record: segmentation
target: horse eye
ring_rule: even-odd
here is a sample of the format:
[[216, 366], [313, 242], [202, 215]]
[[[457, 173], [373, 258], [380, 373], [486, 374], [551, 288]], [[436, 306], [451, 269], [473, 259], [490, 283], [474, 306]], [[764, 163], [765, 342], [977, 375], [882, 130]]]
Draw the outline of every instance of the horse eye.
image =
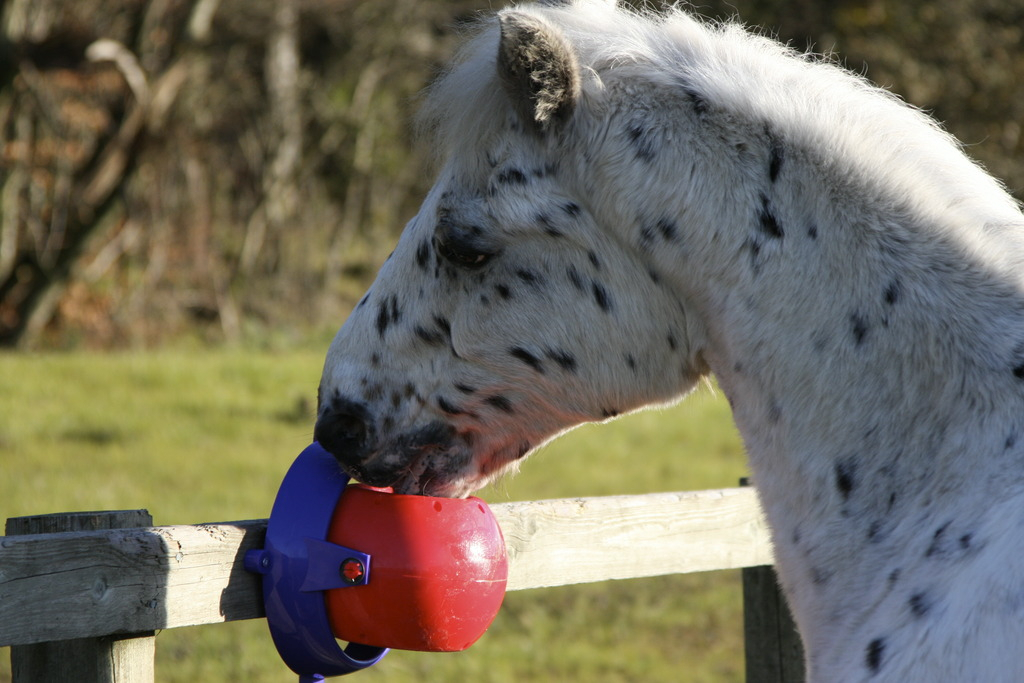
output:
[[445, 239], [435, 234], [434, 245], [437, 251], [444, 259], [457, 266], [470, 269], [480, 268], [487, 263], [494, 254], [467, 243], [451, 238]]

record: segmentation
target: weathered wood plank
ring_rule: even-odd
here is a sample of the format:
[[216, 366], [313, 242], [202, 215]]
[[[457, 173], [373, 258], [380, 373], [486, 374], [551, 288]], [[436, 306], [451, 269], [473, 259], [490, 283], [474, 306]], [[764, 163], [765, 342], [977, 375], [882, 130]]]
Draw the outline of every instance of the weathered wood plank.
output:
[[[60, 683], [74, 680], [89, 681], [93, 683], [152, 683], [154, 679], [155, 638], [152, 631], [120, 638], [86, 638], [39, 643], [12, 647], [11, 652], [12, 683]], [[127, 510], [123, 511], [65, 513], [9, 519], [5, 529], [8, 535], [16, 535], [126, 528], [152, 525], [152, 516], [145, 510]]]
[[0, 645], [11, 645], [133, 633], [263, 616], [258, 577], [245, 571], [242, 563], [245, 551], [262, 546], [267, 520], [230, 523], [0, 537]]
[[[267, 520], [0, 538], [0, 646], [140, 632], [263, 616], [258, 577], [245, 572], [242, 564], [245, 551], [262, 546]], [[725, 490], [499, 504], [491, 506], [503, 530], [510, 559], [509, 590], [767, 564], [772, 561], [767, 532], [753, 489]]]
[[726, 489], [720, 490], [561, 500], [535, 501], [491, 506], [502, 528], [510, 558], [509, 590], [515, 590], [608, 580], [743, 567], [772, 562], [767, 529], [753, 489]]

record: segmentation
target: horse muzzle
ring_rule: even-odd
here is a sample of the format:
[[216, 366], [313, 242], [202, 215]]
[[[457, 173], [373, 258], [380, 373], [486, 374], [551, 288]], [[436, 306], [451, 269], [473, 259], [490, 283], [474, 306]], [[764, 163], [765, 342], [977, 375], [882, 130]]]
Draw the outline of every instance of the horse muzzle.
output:
[[341, 398], [334, 400], [319, 417], [314, 428], [314, 440], [318, 443], [337, 460], [346, 473], [362, 482], [374, 486], [389, 486], [401, 475], [399, 470], [368, 466], [368, 456], [374, 435], [373, 421], [369, 410], [363, 403]]
[[418, 469], [417, 465], [426, 455], [442, 453], [452, 448], [455, 435], [454, 427], [442, 421], [433, 421], [401, 433], [379, 434], [371, 410], [362, 402], [336, 397], [323, 408], [314, 428], [314, 439], [337, 460], [344, 471], [354, 478], [368, 485], [382, 487], [392, 486]]

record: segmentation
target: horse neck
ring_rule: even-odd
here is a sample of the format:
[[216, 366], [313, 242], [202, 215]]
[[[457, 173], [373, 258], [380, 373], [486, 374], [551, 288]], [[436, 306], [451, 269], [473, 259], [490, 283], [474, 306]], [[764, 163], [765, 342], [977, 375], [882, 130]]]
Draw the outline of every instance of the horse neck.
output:
[[[833, 584], [839, 600], [857, 599], [854, 576], [887, 571], [884, 555], [894, 550], [880, 539], [909, 531], [897, 521], [972, 506], [979, 509], [1020, 483], [1017, 473], [1024, 443], [1024, 381], [1019, 376], [1024, 358], [1024, 285], [996, 256], [985, 261], [985, 248], [956, 233], [982, 230], [979, 224], [943, 225], [911, 204], [868, 194], [869, 188], [829, 188], [814, 172], [789, 171], [790, 186], [745, 193], [752, 198], [747, 208], [709, 208], [706, 230], [700, 230], [675, 281], [708, 335], [704, 357], [730, 402], [748, 450], [753, 473], [775, 535], [776, 547], [792, 589], [807, 585], [810, 571], [807, 544], [815, 546], [823, 566], [850, 576]], [[723, 219], [740, 227], [719, 231]]]

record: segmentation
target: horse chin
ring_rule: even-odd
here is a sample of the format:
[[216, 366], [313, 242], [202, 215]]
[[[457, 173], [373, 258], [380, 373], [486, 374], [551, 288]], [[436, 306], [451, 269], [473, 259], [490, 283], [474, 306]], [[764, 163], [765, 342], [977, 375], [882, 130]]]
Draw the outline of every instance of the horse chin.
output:
[[[521, 443], [507, 444], [476, 450], [457, 443], [436, 444], [430, 448], [417, 447], [413, 449], [396, 447], [382, 449], [384, 460], [403, 465], [383, 485], [390, 486], [396, 494], [454, 498], [464, 498], [494, 481], [515, 468], [528, 450]], [[359, 473], [353, 472], [355, 478], [360, 479]]]
[[450, 498], [464, 498], [483, 486], [487, 482], [473, 482], [468, 479], [455, 479], [447, 480], [435, 477], [423, 477], [410, 474], [404, 476], [392, 486], [393, 490], [397, 494]]
[[[471, 476], [470, 471], [457, 467], [452, 467], [450, 463], [463, 459], [456, 453], [434, 453], [415, 458], [391, 487], [396, 494], [452, 498], [464, 498], [487, 483], [486, 479]], [[449, 464], [448, 468], [442, 465]]]

